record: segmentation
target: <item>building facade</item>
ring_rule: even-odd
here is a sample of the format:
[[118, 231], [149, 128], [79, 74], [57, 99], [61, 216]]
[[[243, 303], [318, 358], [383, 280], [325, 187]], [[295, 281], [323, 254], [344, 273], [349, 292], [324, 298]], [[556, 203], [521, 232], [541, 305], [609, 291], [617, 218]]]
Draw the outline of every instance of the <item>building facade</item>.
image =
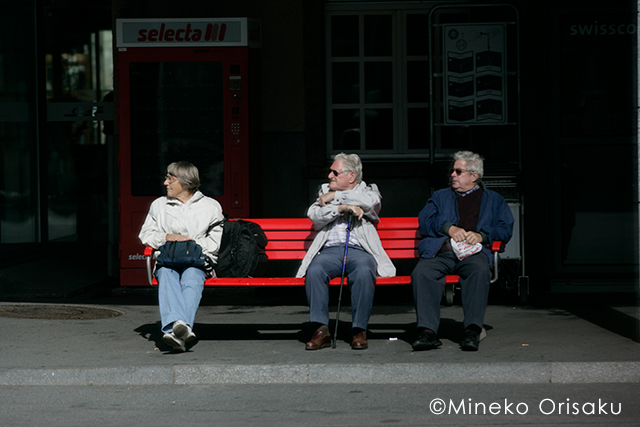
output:
[[[1, 0], [3, 31], [0, 41], [0, 123], [2, 175], [0, 179], [0, 266], [21, 261], [16, 253], [37, 253], [58, 248], [75, 252], [88, 243], [105, 251], [97, 267], [118, 277], [122, 257], [135, 256], [120, 252], [121, 145], [136, 143], [123, 140], [118, 127], [123, 106], [119, 91], [117, 25], [119, 19], [170, 19], [247, 17], [260, 22], [260, 45], [253, 59], [255, 83], [251, 89], [252, 122], [257, 124], [246, 166], [220, 172], [229, 180], [239, 173], [249, 200], [241, 215], [259, 217], [303, 217], [319, 186], [325, 179], [332, 155], [342, 151], [359, 153], [364, 161], [364, 180], [378, 184], [384, 197], [382, 216], [416, 216], [433, 190], [446, 186], [451, 154], [459, 150], [477, 151], [486, 158], [486, 184], [504, 194], [518, 219], [516, 237], [508, 249], [516, 277], [528, 277], [530, 292], [634, 292], [638, 290], [637, 3], [630, 1], [611, 3], [570, 0], [492, 2], [406, 1], [241, 0], [234, 2], [192, 2], [121, 0], [88, 2], [40, 0], [18, 4]], [[161, 195], [161, 186], [148, 190]]]

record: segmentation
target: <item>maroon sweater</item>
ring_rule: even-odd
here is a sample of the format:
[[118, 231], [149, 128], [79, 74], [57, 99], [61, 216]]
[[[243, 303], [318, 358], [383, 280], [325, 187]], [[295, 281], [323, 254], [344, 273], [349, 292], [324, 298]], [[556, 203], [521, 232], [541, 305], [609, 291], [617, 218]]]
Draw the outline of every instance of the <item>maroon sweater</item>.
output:
[[[467, 231], [477, 231], [477, 227], [479, 216], [483, 192], [482, 186], [476, 190], [463, 196], [457, 193], [456, 197], [458, 205], [459, 221], [456, 226]], [[452, 250], [450, 240], [446, 239], [439, 252], [449, 251]]]
[[458, 226], [459, 227], [467, 231], [476, 231], [478, 222], [483, 192], [482, 187], [462, 197], [458, 193], [457, 198], [459, 214], [460, 218]]

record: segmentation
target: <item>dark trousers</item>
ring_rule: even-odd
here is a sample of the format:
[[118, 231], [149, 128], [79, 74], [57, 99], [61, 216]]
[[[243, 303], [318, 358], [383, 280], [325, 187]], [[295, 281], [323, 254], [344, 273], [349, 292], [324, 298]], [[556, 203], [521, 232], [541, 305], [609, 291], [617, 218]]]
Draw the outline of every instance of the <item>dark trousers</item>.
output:
[[481, 252], [459, 261], [452, 251], [442, 252], [430, 259], [421, 258], [411, 274], [418, 328], [429, 328], [437, 333], [440, 322], [440, 307], [445, 285], [445, 275], [454, 274], [460, 276], [461, 295], [464, 317], [464, 328], [472, 324], [482, 327], [486, 310], [490, 285], [491, 273], [487, 256]]
[[[377, 264], [373, 256], [362, 249], [349, 246], [348, 251], [345, 279], [350, 287], [352, 315], [352, 327], [366, 330], [371, 312], [374, 296]], [[310, 309], [310, 321], [328, 325], [329, 321], [328, 305], [329, 301], [329, 287], [328, 283], [332, 278], [341, 277], [344, 254], [344, 246], [333, 246], [324, 249], [317, 255], [313, 259], [307, 270], [305, 278], [305, 287]]]

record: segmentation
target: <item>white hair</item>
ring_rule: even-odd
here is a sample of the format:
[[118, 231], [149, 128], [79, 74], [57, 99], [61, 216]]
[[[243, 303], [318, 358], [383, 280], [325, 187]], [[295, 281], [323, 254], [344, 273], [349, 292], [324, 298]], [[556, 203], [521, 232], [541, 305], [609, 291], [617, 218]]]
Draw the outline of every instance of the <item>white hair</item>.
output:
[[363, 174], [362, 169], [362, 165], [360, 157], [356, 154], [350, 154], [340, 153], [334, 156], [334, 160], [340, 160], [342, 163], [343, 172], [356, 172], [356, 182], [361, 182]]
[[476, 172], [478, 174], [478, 178], [477, 182], [480, 182], [482, 180], [484, 172], [483, 161], [484, 161], [483, 157], [476, 153], [469, 151], [457, 151], [453, 156], [454, 162], [458, 160], [465, 161], [465, 166], [468, 172], [472, 173]]

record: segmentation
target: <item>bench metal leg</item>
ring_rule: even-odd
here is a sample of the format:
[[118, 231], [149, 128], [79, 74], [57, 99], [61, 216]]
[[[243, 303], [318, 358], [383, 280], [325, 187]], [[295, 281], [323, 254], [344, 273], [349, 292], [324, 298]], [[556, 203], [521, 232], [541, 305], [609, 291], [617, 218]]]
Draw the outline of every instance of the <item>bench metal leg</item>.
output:
[[454, 283], [446, 283], [444, 292], [445, 300], [445, 305], [448, 306], [452, 306], [453, 304], [455, 293], [455, 288], [456, 284]]
[[518, 296], [520, 303], [525, 304], [526, 304], [528, 300], [529, 290], [529, 280], [528, 276], [520, 276], [518, 280]]

